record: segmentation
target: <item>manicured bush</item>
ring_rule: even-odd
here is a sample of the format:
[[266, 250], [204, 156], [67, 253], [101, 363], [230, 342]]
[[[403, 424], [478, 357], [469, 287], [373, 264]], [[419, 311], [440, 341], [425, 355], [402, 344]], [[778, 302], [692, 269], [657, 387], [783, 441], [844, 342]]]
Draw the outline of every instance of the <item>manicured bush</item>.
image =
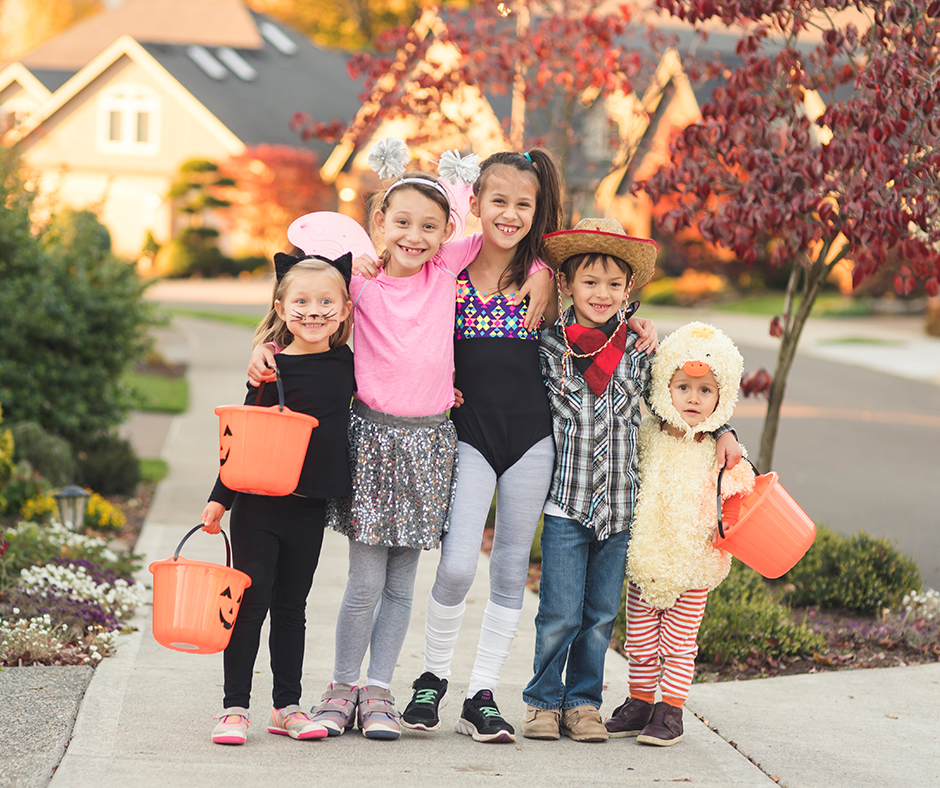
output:
[[50, 485], [34, 470], [29, 462], [24, 460], [16, 464], [10, 477], [0, 490], [0, 515], [18, 515], [22, 507], [26, 502], [50, 491]]
[[34, 470], [50, 481], [53, 485], [62, 486], [71, 482], [75, 473], [75, 460], [72, 448], [69, 442], [44, 430], [38, 422], [25, 422], [12, 426], [11, 431], [14, 442], [14, 460], [27, 460], [32, 466]]
[[913, 559], [900, 553], [893, 542], [883, 537], [873, 537], [862, 531], [850, 536], [843, 536], [826, 527], [821, 527], [811, 548], [801, 561], [781, 579], [787, 600], [795, 606], [817, 605], [826, 608], [839, 608], [869, 615], [880, 615], [884, 609], [898, 607], [905, 595], [915, 593], [921, 589], [922, 583], [918, 567]]
[[133, 495], [140, 480], [140, 469], [138, 459], [128, 440], [112, 435], [103, 435], [81, 448], [78, 454], [78, 465], [77, 476], [79, 484], [97, 491], [102, 495]]
[[765, 579], [736, 560], [728, 577], [720, 586], [709, 594], [706, 610], [698, 638], [700, 663], [727, 664], [743, 664], [749, 661], [758, 664], [784, 657], [809, 656], [826, 648], [825, 638], [811, 631], [804, 623], [794, 624], [789, 607], [773, 601]]
[[143, 356], [149, 344], [148, 327], [155, 322], [153, 308], [142, 299], [144, 287], [133, 266], [112, 256], [107, 231], [89, 211], [59, 211], [49, 223], [35, 228], [30, 212], [35, 194], [27, 187], [14, 152], [0, 148], [0, 227], [0, 353], [0, 399], [9, 422], [35, 421], [52, 434], [60, 435], [72, 443], [109, 430], [124, 421], [130, 400], [121, 380], [124, 371]]

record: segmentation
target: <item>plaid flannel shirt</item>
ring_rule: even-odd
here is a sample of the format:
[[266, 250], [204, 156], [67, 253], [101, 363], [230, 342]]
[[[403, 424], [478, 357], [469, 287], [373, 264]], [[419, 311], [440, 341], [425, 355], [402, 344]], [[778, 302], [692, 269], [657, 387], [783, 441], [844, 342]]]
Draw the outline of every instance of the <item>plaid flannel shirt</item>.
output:
[[[548, 499], [575, 520], [595, 531], [598, 541], [629, 527], [637, 495], [637, 441], [641, 417], [640, 404], [649, 390], [651, 357], [635, 349], [638, 334], [627, 330], [624, 354], [602, 396], [596, 396], [570, 360], [564, 365], [562, 359], [567, 348], [563, 334], [564, 328], [560, 321], [543, 330], [539, 350], [542, 374], [549, 393], [557, 458]], [[573, 323], [573, 312], [570, 308], [565, 315], [565, 326]]]

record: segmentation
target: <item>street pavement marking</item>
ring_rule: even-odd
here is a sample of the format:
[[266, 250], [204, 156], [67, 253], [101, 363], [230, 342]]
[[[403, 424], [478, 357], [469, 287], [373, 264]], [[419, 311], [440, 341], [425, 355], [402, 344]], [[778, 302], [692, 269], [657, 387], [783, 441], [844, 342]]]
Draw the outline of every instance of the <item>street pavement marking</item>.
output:
[[[907, 413], [831, 408], [783, 404], [781, 411], [781, 418], [805, 419], [828, 419], [925, 427], [940, 428], [940, 416]], [[766, 405], [748, 402], [739, 402], [734, 411], [734, 417], [749, 418], [763, 418], [766, 413]]]

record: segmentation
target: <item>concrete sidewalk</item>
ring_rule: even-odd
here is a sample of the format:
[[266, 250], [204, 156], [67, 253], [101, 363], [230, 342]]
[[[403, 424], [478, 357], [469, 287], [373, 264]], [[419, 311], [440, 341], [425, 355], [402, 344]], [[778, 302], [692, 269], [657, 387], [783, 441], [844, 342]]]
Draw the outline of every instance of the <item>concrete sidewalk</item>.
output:
[[[271, 677], [266, 653], [258, 654], [252, 732], [245, 747], [223, 747], [210, 743], [211, 715], [221, 706], [222, 655], [191, 656], [160, 647], [152, 637], [149, 605], [141, 609], [135, 623], [139, 631], [123, 638], [117, 653], [98, 667], [84, 698], [66, 754], [52, 780], [53, 788], [128, 786], [245, 786], [294, 778], [308, 784], [451, 786], [476, 785], [500, 778], [509, 785], [624, 784], [643, 786], [675, 781], [707, 786], [800, 786], [928, 786], [940, 784], [940, 665], [694, 686], [685, 716], [686, 736], [681, 745], [665, 750], [621, 739], [601, 745], [520, 740], [514, 745], [482, 745], [452, 731], [472, 663], [487, 590], [487, 561], [483, 557], [471, 594], [454, 664], [452, 702], [443, 712], [444, 725], [435, 735], [406, 732], [398, 742], [366, 741], [356, 730], [336, 739], [300, 743], [265, 731]], [[171, 340], [190, 354], [191, 409], [178, 418], [163, 452], [171, 472], [160, 486], [137, 547], [148, 562], [167, 557], [198, 518], [217, 469], [215, 404], [240, 401], [251, 331], [215, 323], [177, 318]], [[314, 704], [331, 675], [335, 618], [346, 580], [346, 541], [328, 532], [308, 607], [304, 706]], [[528, 594], [520, 630], [496, 694], [505, 717], [519, 729], [523, 713], [521, 693], [530, 676], [537, 597]], [[425, 604], [433, 579], [438, 554], [426, 553], [419, 567], [414, 615], [392, 687], [401, 708], [408, 699], [410, 681], [421, 672]], [[605, 713], [627, 693], [627, 662], [613, 653], [607, 661]], [[221, 539], [198, 533], [184, 547], [186, 557], [221, 562], [223, 551]]]

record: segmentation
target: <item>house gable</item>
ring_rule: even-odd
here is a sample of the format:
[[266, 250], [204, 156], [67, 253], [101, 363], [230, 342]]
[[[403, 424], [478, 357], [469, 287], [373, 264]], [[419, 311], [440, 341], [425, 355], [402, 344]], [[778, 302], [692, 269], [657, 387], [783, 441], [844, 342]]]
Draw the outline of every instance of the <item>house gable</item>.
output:
[[130, 0], [120, 6], [84, 19], [19, 58], [20, 62], [34, 71], [41, 70], [76, 73], [122, 35], [128, 35], [140, 42], [210, 46], [223, 46], [246, 49], [260, 48], [264, 42], [245, 3], [240, 0]]
[[[244, 148], [244, 144], [176, 80], [139, 44], [129, 36], [121, 36], [60, 88], [19, 127], [8, 135], [8, 142], [22, 142], [28, 149], [37, 146], [38, 140], [48, 138], [53, 129], [60, 129], [65, 118], [86, 115], [90, 111], [94, 98], [107, 86], [113, 86], [122, 73], [124, 81], [134, 84], [140, 83], [174, 105], [214, 138], [214, 145], [231, 154], [240, 153]], [[76, 144], [74, 137], [65, 147], [69, 161], [86, 147], [95, 149], [99, 146], [90, 144], [94, 136], [87, 128], [80, 138], [84, 144]], [[171, 137], [173, 129], [169, 126], [179, 127], [179, 116], [174, 112], [165, 114], [163, 121]]]

